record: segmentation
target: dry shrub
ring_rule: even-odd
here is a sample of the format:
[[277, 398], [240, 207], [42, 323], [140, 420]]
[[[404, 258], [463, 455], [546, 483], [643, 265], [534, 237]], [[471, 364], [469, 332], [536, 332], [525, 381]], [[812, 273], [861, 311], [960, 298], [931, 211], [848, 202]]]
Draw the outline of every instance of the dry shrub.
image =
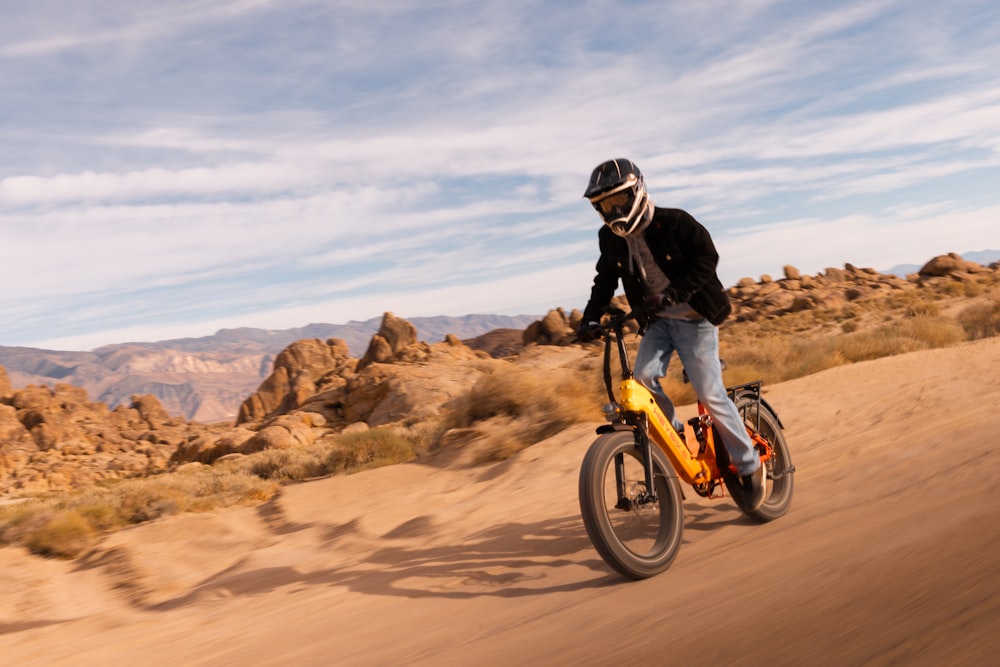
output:
[[97, 532], [84, 516], [73, 510], [55, 514], [41, 526], [25, 535], [24, 541], [29, 550], [39, 555], [63, 558], [75, 558], [89, 549], [92, 545]]
[[326, 461], [327, 468], [332, 472], [349, 472], [362, 469], [378, 467], [412, 460], [416, 454], [410, 441], [389, 427], [378, 427], [366, 431], [342, 435], [327, 456]]
[[973, 298], [982, 295], [985, 289], [983, 284], [977, 281], [968, 280], [964, 282], [964, 297]]
[[439, 446], [443, 436], [448, 427], [446, 416], [440, 415], [408, 426], [402, 430], [401, 435], [410, 442], [415, 455], [419, 456]]
[[[675, 405], [685, 405], [696, 401], [697, 397], [690, 383], [684, 381], [683, 371], [683, 367], [676, 355], [673, 355], [666, 374], [660, 383], [666, 393]], [[729, 360], [724, 355], [727, 365], [727, 375], [733, 367]]]
[[581, 421], [581, 414], [592, 413], [600, 406], [595, 404], [593, 384], [581, 374], [564, 369], [541, 371], [510, 365], [483, 376], [467, 393], [457, 401], [454, 413], [457, 422], [452, 425], [463, 427], [494, 416], [508, 416], [516, 419], [525, 418], [541, 418], [565, 425]]
[[110, 487], [119, 506], [125, 510], [121, 512], [131, 524], [152, 519], [165, 515], [186, 511], [200, 511], [250, 502], [260, 502], [268, 499], [277, 491], [277, 485], [256, 477], [219, 468], [205, 466], [161, 476], [123, 482]]
[[870, 331], [862, 331], [838, 339], [837, 350], [848, 363], [874, 359], [919, 350], [945, 347], [960, 342], [966, 338], [961, 328], [953, 319], [937, 316], [919, 316], [892, 322]]
[[245, 474], [205, 467], [149, 478], [131, 479], [0, 509], [0, 543], [22, 544], [36, 554], [73, 559], [90, 548], [99, 535], [126, 525], [144, 522], [169, 514], [188, 511], [201, 511], [238, 504], [261, 502], [271, 497], [277, 489], [277, 484]]
[[[839, 335], [826, 335], [815, 332], [811, 335], [802, 335], [781, 329], [778, 322], [752, 330], [723, 329], [722, 356], [730, 366], [725, 376], [728, 385], [760, 378], [766, 383], [779, 382], [800, 377], [845, 364], [919, 350], [949, 346], [965, 340], [971, 325], [966, 325], [964, 331], [957, 321], [941, 314], [937, 303], [922, 300], [900, 298], [899, 304], [905, 307], [904, 318], [887, 316], [884, 324], [871, 329], [855, 328], [852, 319], [842, 323], [843, 333]], [[977, 318], [969, 314], [970, 321]]]
[[917, 301], [909, 305], [905, 310], [907, 317], [939, 316], [941, 313], [939, 305], [934, 301]]
[[948, 280], [943, 280], [935, 284], [933, 288], [938, 294], [949, 297], [964, 296], [966, 288], [964, 282], [956, 279], [952, 279]]
[[600, 405], [606, 401], [591, 364], [585, 364], [583, 369], [549, 369], [542, 371], [511, 365], [501, 367], [485, 375], [463, 396], [456, 401], [447, 424], [448, 428], [464, 428], [485, 420], [500, 420], [509, 424], [490, 452], [483, 453], [481, 460], [504, 460], [522, 449], [554, 435], [571, 424], [601, 418]]
[[1000, 335], [1000, 300], [978, 303], [968, 306], [959, 313], [958, 320], [970, 340], [975, 340]]
[[507, 460], [531, 444], [518, 430], [515, 425], [510, 428], [500, 430], [498, 435], [492, 436], [490, 446], [478, 452], [474, 460], [474, 464], [481, 464], [497, 462]]
[[317, 443], [310, 447], [298, 447], [286, 449], [269, 449], [257, 452], [240, 460], [234, 461], [231, 465], [256, 477], [283, 482], [295, 482], [325, 476], [331, 472], [326, 460], [332, 448], [329, 444]]
[[749, 349], [737, 349], [723, 356], [729, 366], [724, 373], [725, 384], [730, 385], [760, 380], [766, 384], [777, 383], [814, 373], [847, 363], [837, 346], [837, 337], [827, 336], [805, 339], [795, 336], [771, 338]]

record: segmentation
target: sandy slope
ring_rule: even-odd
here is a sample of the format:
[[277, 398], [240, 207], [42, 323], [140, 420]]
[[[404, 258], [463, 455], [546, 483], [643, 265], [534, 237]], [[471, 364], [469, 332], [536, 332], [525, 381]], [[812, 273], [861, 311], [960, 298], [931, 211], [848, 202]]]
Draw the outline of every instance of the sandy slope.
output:
[[264, 507], [172, 518], [113, 535], [96, 554], [71, 564], [33, 558], [16, 549], [0, 549], [0, 663], [15, 665], [182, 664], [186, 665], [589, 664], [727, 664], [739, 658], [750, 664], [990, 664], [1000, 648], [1000, 499], [994, 489], [1000, 476], [997, 435], [1000, 430], [1000, 339], [839, 368], [765, 390], [784, 421], [798, 472], [792, 513], [765, 527], [746, 523], [728, 499], [707, 502], [688, 493], [685, 543], [671, 570], [648, 581], [628, 583], [607, 570], [586, 538], [577, 509], [576, 474], [594, 425], [575, 428], [495, 467], [458, 470], [421, 465], [405, 465], [295, 486]]

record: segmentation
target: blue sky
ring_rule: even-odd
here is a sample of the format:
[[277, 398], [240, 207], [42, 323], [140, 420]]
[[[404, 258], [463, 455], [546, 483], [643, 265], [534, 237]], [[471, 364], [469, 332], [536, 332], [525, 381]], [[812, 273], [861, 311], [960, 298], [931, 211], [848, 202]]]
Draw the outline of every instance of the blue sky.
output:
[[813, 3], [765, 0], [616, 2], [404, 0], [6, 0], [0, 27], [0, 251], [0, 344], [87, 350], [106, 343], [206, 335], [224, 327], [284, 328], [367, 319], [389, 311], [404, 317], [477, 313], [543, 314], [552, 307], [583, 308], [593, 276], [599, 219], [581, 195], [592, 167], [607, 158], [630, 157], [641, 167], [655, 203], [687, 209], [712, 231], [721, 255], [719, 275], [727, 285], [792, 265], [809, 274], [847, 262], [883, 269], [944, 254], [1000, 247], [1000, 5], [991, 0], [946, 3], [912, 0]]

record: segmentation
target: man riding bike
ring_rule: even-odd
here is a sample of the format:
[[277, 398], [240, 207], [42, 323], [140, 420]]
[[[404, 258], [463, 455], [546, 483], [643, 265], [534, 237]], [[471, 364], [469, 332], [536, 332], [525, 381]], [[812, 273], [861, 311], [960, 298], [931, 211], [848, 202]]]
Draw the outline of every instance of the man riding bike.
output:
[[709, 412], [739, 478], [740, 498], [735, 498], [747, 513], [758, 509], [765, 499], [765, 473], [742, 419], [726, 391], [718, 351], [718, 327], [733, 310], [716, 272], [718, 255], [709, 232], [693, 216], [681, 209], [656, 207], [648, 195], [641, 172], [629, 159], [617, 159], [602, 163], [594, 169], [584, 196], [592, 203], [604, 223], [599, 232], [600, 255], [591, 293], [577, 337], [584, 342], [600, 335], [599, 321], [621, 281], [632, 310], [646, 314], [640, 324], [645, 331], [635, 359], [635, 378], [651, 391], [659, 406], [680, 434], [685, 432], [672, 403], [660, 385], [675, 349], [698, 397]]

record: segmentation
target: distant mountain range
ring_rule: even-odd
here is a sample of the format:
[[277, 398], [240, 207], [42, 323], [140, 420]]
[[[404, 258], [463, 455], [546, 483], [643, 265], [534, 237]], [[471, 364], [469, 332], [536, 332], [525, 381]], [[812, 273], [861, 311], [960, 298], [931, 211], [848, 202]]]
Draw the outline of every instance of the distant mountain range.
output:
[[[306, 338], [338, 338], [346, 341], [353, 357], [363, 356], [373, 335], [378, 331], [382, 318], [377, 317], [363, 322], [351, 321], [345, 324], [310, 324], [304, 327], [282, 330], [250, 328], [223, 329], [210, 336], [149, 342], [132, 342], [104, 346], [88, 352], [48, 350], [24, 347], [0, 347], [0, 365], [6, 368], [13, 386], [71, 384], [85, 388], [91, 400], [106, 402], [111, 407], [130, 403], [132, 395], [155, 394], [169, 413], [195, 420], [208, 422], [232, 419], [244, 399], [254, 392], [271, 371], [275, 356], [292, 342]], [[417, 317], [408, 320], [417, 328], [419, 340], [439, 342], [451, 333], [464, 341], [498, 329], [524, 329], [540, 316], [467, 315], [460, 317]]]
[[[350, 321], [345, 324], [312, 323], [302, 327], [280, 330], [274, 330], [246, 327], [220, 330], [214, 334], [202, 337], [172, 339], [154, 342], [116, 344], [94, 349], [94, 353], [130, 346], [139, 346], [152, 349], [168, 349], [189, 352], [271, 353], [276, 354], [294, 341], [309, 338], [329, 339], [336, 338], [346, 341], [353, 357], [361, 357], [366, 350], [371, 338], [379, 329], [383, 317], [377, 317], [364, 321]], [[417, 329], [419, 339], [430, 342], [440, 342], [450, 333], [461, 339], [471, 338], [496, 329], [509, 328], [521, 329], [542, 316], [538, 315], [511, 316], [472, 314], [458, 317], [442, 316], [406, 318]]]
[[[982, 251], [977, 251], [962, 253], [961, 257], [968, 261], [972, 261], [985, 266], [1000, 260], [1000, 250], [984, 250]], [[900, 264], [884, 271], [883, 273], [905, 277], [910, 274], [918, 272], [922, 268], [923, 264]]]
[[[345, 324], [310, 324], [303, 327], [281, 330], [250, 328], [223, 329], [209, 336], [148, 342], [131, 342], [104, 346], [88, 352], [59, 351], [22, 347], [0, 347], [0, 366], [6, 367], [12, 386], [70, 384], [85, 388], [91, 400], [104, 402], [111, 407], [130, 403], [133, 395], [154, 394], [171, 414], [202, 422], [229, 420], [234, 418], [241, 404], [271, 372], [275, 356], [294, 341], [307, 338], [339, 338], [346, 342], [353, 357], [363, 356], [373, 335], [378, 331], [382, 318], [376, 317], [366, 321], [351, 321]], [[459, 317], [419, 317], [407, 319], [417, 328], [419, 340], [438, 343], [451, 333], [464, 341], [502, 329], [523, 330], [542, 316], [467, 315]], [[964, 259], [986, 265], [1000, 260], [1000, 249], [962, 253]], [[893, 267], [883, 273], [902, 276], [917, 272], [923, 265], [907, 264]]]

